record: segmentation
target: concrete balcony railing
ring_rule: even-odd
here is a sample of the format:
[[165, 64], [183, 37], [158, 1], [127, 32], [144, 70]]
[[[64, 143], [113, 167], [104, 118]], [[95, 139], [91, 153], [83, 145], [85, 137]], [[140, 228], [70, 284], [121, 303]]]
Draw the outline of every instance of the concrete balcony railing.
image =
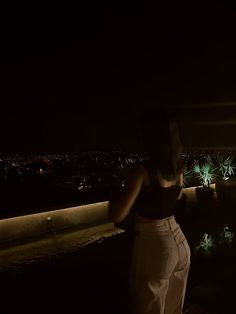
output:
[[[19, 264], [22, 265], [30, 263], [37, 260], [70, 251], [77, 251], [79, 248], [96, 241], [101, 241], [106, 238], [126, 231], [117, 227], [109, 220], [108, 209], [109, 201], [104, 201], [95, 203], [51, 210], [43, 212], [3, 219], [0, 220], [0, 271], [7, 269], [12, 266], [17, 268]], [[195, 187], [183, 188], [187, 198], [187, 208], [196, 202], [196, 198]]]
[[[95, 203], [58, 209], [49, 211], [4, 219], [0, 220], [0, 269], [4, 269], [10, 265], [20, 263], [25, 261], [29, 262], [39, 258], [67, 251], [76, 250], [80, 247], [107, 237], [124, 232], [124, 230], [118, 228], [109, 220], [108, 211], [108, 207], [109, 201], [104, 201]], [[195, 191], [195, 187], [184, 188], [184, 192], [187, 196], [187, 203], [191, 204], [196, 202]]]
[[109, 223], [108, 212], [108, 202], [100, 202], [96, 203], [65, 208], [33, 214], [8, 218], [0, 220], [0, 246], [24, 241], [25, 240], [51, 234], [65, 230], [82, 229], [104, 224]]
[[[48, 235], [67, 230], [80, 230], [95, 226], [111, 223], [108, 216], [108, 207], [109, 201], [95, 203], [65, 208], [49, 211], [4, 219], [0, 220], [0, 247], [4, 244], [21, 242], [30, 238], [41, 237], [39, 236]], [[187, 195], [189, 202], [195, 202], [195, 186], [190, 188], [185, 188], [184, 191]]]

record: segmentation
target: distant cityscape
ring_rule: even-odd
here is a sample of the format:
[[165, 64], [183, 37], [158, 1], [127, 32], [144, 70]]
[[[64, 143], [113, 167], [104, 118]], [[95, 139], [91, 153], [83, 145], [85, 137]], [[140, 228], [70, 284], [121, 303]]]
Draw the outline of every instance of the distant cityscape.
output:
[[[115, 184], [121, 187], [125, 185], [125, 175], [129, 166], [142, 161], [146, 159], [146, 154], [138, 152], [126, 152], [114, 151], [110, 152], [92, 151], [91, 152], [54, 154], [29, 155], [22, 154], [0, 155], [0, 184], [1, 190], [0, 213], [0, 218], [47, 209], [56, 206], [62, 206], [63, 204], [92, 202], [104, 200], [108, 200], [111, 192], [111, 187]], [[206, 152], [184, 152], [183, 157], [187, 166], [191, 167], [191, 162], [198, 156], [205, 155]]]
[[112, 180], [124, 169], [129, 165], [146, 159], [145, 154], [137, 153], [107, 152], [93, 151], [91, 152], [55, 154], [35, 155], [17, 154], [5, 156], [0, 156], [0, 184], [11, 184], [22, 183], [33, 177], [52, 179], [55, 184], [77, 187], [79, 191], [92, 188], [96, 185], [109, 185], [111, 180]]
[[1, 190], [0, 213], [0, 218], [6, 218], [12, 216], [35, 212], [65, 205], [85, 203], [100, 201], [108, 199], [113, 182], [122, 186], [123, 182], [123, 175], [126, 170], [128, 165], [141, 161], [145, 158], [145, 154], [136, 153], [110, 152], [91, 151], [79, 153], [47, 154], [36, 155], [30, 154], [18, 154], [0, 155], [0, 186]]

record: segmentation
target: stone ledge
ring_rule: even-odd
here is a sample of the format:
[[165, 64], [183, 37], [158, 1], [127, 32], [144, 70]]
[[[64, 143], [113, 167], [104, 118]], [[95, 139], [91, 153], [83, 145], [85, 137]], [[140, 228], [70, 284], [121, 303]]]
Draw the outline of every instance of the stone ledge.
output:
[[72, 229], [84, 229], [93, 226], [97, 226], [109, 222], [108, 213], [108, 202], [98, 202], [98, 203], [69, 207], [56, 210], [10, 218], [0, 220], [0, 246], [10, 243], [27, 240], [27, 239], [44, 235], [52, 235], [60, 231]]

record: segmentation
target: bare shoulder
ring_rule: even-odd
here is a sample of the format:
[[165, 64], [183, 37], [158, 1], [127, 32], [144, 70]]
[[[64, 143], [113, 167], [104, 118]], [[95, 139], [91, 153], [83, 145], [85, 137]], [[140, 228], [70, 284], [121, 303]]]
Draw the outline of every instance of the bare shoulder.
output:
[[183, 184], [183, 174], [181, 171], [180, 175], [179, 173], [176, 179], [176, 184], [182, 186]]
[[164, 178], [161, 174], [159, 170], [157, 172], [157, 176], [159, 184], [164, 187], [170, 187], [174, 185], [177, 185], [182, 186], [183, 184], [183, 177], [182, 173], [180, 173], [174, 178], [176, 179], [170, 180], [170, 181]]

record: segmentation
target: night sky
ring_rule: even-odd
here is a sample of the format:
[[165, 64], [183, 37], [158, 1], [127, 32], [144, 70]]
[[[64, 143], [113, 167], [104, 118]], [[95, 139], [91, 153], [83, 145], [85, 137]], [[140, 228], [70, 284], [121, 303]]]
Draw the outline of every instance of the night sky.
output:
[[[70, 24], [61, 16], [48, 27], [40, 19], [40, 23], [18, 23], [10, 28], [3, 29], [1, 62], [0, 127], [1, 152], [57, 152], [78, 151], [102, 149], [107, 150], [119, 148], [129, 150], [136, 146], [137, 118], [145, 108], [173, 107], [184, 120], [183, 129], [188, 125], [188, 132], [184, 131], [187, 145], [199, 145], [198, 134], [205, 138], [202, 143], [223, 146], [226, 138], [219, 139], [217, 143], [213, 134], [221, 133], [222, 125], [226, 126], [228, 145], [234, 145], [233, 133], [236, 127], [232, 122], [236, 116], [236, 105], [222, 106], [212, 109], [208, 104], [232, 102], [236, 100], [235, 78], [236, 62], [235, 25], [236, 11], [234, 7], [218, 5], [190, 8], [178, 5], [174, 7], [149, 8], [139, 7], [98, 7], [88, 17], [78, 17]], [[216, 123], [205, 136], [203, 126], [196, 123], [196, 114], [198, 115], [197, 121]], [[206, 105], [198, 107], [197, 103]]]

